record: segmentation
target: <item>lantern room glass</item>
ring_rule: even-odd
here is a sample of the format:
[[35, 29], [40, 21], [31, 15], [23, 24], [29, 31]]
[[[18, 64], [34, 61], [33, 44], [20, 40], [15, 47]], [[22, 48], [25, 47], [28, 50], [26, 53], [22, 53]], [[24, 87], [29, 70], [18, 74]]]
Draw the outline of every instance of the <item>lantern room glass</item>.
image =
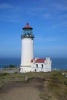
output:
[[23, 32], [25, 34], [32, 34], [32, 30], [30, 29], [24, 29]]

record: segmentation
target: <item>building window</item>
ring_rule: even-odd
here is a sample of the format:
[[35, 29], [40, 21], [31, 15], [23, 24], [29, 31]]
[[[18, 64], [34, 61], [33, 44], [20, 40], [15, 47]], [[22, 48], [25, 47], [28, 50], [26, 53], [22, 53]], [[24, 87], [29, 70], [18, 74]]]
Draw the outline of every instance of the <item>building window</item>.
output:
[[36, 64], [36, 68], [38, 68], [38, 64]]
[[42, 65], [42, 70], [43, 68], [43, 63]]
[[36, 73], [36, 68], [35, 71]]

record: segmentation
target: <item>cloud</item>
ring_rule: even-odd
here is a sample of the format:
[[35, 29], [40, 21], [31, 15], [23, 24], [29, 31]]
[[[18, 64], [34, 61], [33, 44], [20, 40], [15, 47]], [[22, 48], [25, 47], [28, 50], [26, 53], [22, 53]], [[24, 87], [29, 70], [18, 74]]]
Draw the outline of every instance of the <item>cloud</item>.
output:
[[47, 8], [52, 8], [49, 10], [63, 10], [61, 11], [66, 10], [67, 10], [67, 0], [45, 0], [43, 1], [47, 3], [45, 4], [49, 7]]
[[44, 18], [47, 19], [51, 17], [50, 13], [47, 11], [46, 7], [33, 7], [35, 8], [26, 9], [26, 14], [30, 15], [31, 16], [35, 16], [39, 18], [40, 16], [40, 18]]
[[2, 3], [1, 5], [0, 3], [0, 9], [2, 9], [13, 8], [13, 6], [11, 6], [11, 5], [6, 3]]
[[[5, 15], [8, 15], [7, 18], [9, 15], [11, 11], [11, 15], [9, 16], [15, 15], [13, 14], [17, 14], [19, 17], [21, 15], [22, 16], [26, 15], [34, 17], [36, 17], [40, 18], [44, 20], [45, 19], [53, 20], [58, 19], [59, 21], [60, 17], [62, 20], [61, 16], [59, 17], [61, 11], [63, 11], [67, 10], [67, 6], [62, 2], [61, 3], [62, 0], [60, 2], [57, 0], [57, 3], [55, 2], [56, 0], [55, 1], [51, 0], [42, 0], [42, 4], [40, 6], [39, 2], [37, 6], [28, 7], [18, 6], [14, 6], [7, 3], [4, 3], [0, 4], [0, 10], [5, 9], [7, 10], [8, 8], [8, 11], [5, 11], [9, 13]], [[67, 17], [63, 16], [63, 19]], [[3, 19], [2, 17], [0, 20]], [[12, 18], [11, 20], [13, 20]]]
[[58, 17], [61, 18], [64, 19], [62, 18], [67, 18], [67, 14], [63, 14]]
[[58, 2], [56, 3], [55, 1], [54, 6], [57, 10], [63, 11], [67, 11], [67, 1], [66, 3], [64, 2], [65, 0], [62, 2]]
[[20, 18], [18, 14], [12, 14], [8, 15], [4, 14], [5, 15], [0, 15], [0, 21], [4, 21], [13, 22], [20, 22]]
[[[20, 17], [21, 11], [21, 7], [17, 6], [14, 6], [7, 3], [2, 3], [4, 4], [0, 4], [0, 21], [4, 21], [13, 22], [20, 22]], [[1, 10], [5, 9], [4, 10], [4, 11]], [[8, 9], [8, 10], [7, 11], [7, 9]]]
[[51, 16], [49, 13], [46, 13], [41, 16], [44, 18], [49, 19]]
[[36, 12], [45, 10], [44, 9], [44, 7], [40, 6], [42, 7], [35, 7], [30, 9], [30, 11], [35, 11]]
[[54, 29], [59, 27], [62, 26], [66, 26], [67, 28], [67, 21], [63, 22], [61, 22], [52, 26], [53, 27], [50, 27]]
[[61, 41], [65, 39], [63, 36], [63, 38], [55, 37], [47, 37], [49, 38], [45, 37], [36, 37], [36, 42], [42, 42], [40, 43], [49, 42], [56, 42]]
[[44, 7], [42, 7], [36, 6], [38, 7], [34, 7], [32, 8], [26, 9], [26, 13], [29, 15], [36, 16], [41, 16], [41, 14], [44, 10]]
[[[26, 9], [28, 13], [27, 12], [28, 15], [40, 17], [42, 20], [42, 18], [47, 19], [56, 20], [54, 19], [59, 19], [59, 15], [60, 15], [62, 11], [63, 15], [65, 14], [63, 12], [67, 11], [67, 2], [64, 2], [67, 0], [62, 1], [64, 0], [42, 0], [42, 4], [40, 5], [35, 6], [31, 8]], [[57, 1], [57, 2], [56, 3], [56, 1]]]

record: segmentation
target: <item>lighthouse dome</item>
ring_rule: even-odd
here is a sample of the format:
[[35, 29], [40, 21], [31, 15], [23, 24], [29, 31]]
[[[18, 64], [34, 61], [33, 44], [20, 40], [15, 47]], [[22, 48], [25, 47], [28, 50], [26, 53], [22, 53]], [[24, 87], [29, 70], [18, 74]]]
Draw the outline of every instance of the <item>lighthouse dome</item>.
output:
[[22, 28], [23, 30], [30, 29], [32, 30], [33, 29], [29, 24], [28, 22], [25, 27]]

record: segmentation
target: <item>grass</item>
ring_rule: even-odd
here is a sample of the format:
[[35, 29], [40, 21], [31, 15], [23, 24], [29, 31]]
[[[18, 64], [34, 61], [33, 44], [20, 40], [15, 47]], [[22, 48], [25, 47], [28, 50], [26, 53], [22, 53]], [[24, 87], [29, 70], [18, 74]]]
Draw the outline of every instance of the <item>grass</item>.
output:
[[54, 72], [56, 73], [51, 73], [50, 81], [48, 82], [47, 87], [52, 94], [59, 100], [67, 100], [67, 94], [66, 96], [67, 92], [67, 78], [64, 76], [63, 76], [61, 72]]
[[[64, 74], [63, 76], [62, 73], [57, 71], [52, 71], [50, 74], [49, 72], [47, 73], [42, 72], [36, 73], [37, 72], [31, 73], [33, 72], [20, 74], [18, 73], [11, 74], [5, 73], [0, 73], [0, 91], [8, 82], [12, 81], [13, 82], [24, 82], [28, 80], [29, 79], [34, 78], [32, 77], [36, 78], [40, 78], [43, 79], [43, 84], [42, 84], [44, 88], [44, 92], [43, 90], [40, 94], [40, 98], [42, 98], [44, 100], [67, 100], [67, 79]], [[65, 71], [65, 75], [67, 72], [67, 71]]]

